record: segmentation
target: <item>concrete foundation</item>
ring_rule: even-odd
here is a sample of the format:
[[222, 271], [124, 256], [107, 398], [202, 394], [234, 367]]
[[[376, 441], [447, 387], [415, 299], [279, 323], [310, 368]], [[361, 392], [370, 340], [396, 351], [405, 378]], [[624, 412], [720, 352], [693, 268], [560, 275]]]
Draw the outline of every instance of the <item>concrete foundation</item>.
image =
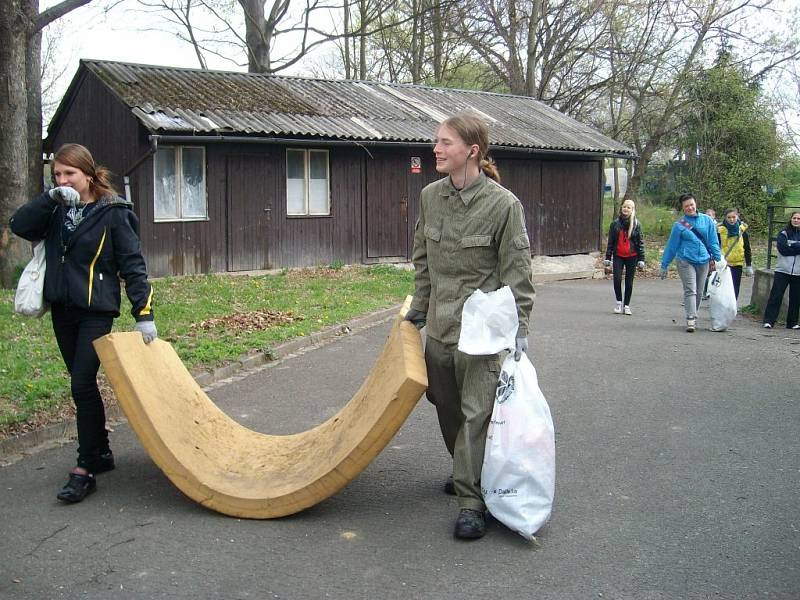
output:
[[[762, 317], [767, 304], [774, 277], [774, 271], [765, 269], [755, 269], [751, 298], [751, 304], [755, 306]], [[780, 310], [778, 320], [785, 323], [788, 302], [789, 288], [787, 287]]]

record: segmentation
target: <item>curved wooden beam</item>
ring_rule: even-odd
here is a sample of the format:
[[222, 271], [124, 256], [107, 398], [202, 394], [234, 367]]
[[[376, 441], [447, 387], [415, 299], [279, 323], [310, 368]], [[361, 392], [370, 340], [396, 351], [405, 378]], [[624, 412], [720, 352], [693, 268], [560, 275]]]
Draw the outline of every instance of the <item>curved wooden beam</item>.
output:
[[169, 343], [158, 339], [146, 346], [138, 332], [110, 334], [94, 342], [108, 379], [134, 431], [155, 463], [181, 491], [204, 506], [227, 515], [246, 518], [274, 518], [299, 512], [333, 495], [353, 479], [383, 450], [408, 416], [427, 387], [427, 378], [420, 335], [412, 324], [401, 319], [408, 307], [408, 299], [392, 327], [385, 345], [369, 375], [352, 399], [335, 415], [322, 424], [299, 434], [276, 436], [259, 433], [240, 425], [219, 409], [198, 386]]

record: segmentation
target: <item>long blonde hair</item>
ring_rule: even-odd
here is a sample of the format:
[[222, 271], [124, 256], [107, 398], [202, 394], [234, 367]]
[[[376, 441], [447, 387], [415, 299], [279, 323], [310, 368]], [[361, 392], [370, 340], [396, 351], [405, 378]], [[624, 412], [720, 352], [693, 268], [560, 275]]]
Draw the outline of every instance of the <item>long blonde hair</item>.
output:
[[496, 165], [493, 160], [487, 156], [489, 147], [489, 133], [487, 125], [478, 114], [464, 110], [452, 116], [439, 124], [451, 128], [467, 146], [478, 145], [480, 154], [479, 163], [480, 169], [490, 178], [500, 184], [500, 175]]
[[622, 208], [627, 204], [629, 204], [631, 208], [631, 213], [629, 219], [630, 219], [628, 227], [628, 238], [631, 238], [634, 228], [636, 219], [635, 214], [635, 204], [633, 200], [627, 199], [622, 203], [618, 217], [621, 219], [623, 215], [622, 214]]

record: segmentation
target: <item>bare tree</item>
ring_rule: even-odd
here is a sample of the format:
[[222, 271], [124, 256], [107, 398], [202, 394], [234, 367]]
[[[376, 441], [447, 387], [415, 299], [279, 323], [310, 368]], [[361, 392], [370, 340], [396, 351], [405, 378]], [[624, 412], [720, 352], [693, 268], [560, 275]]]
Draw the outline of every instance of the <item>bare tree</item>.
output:
[[597, 46], [606, 45], [609, 18], [617, 1], [591, 0], [587, 2], [572, 2], [567, 0], [469, 0], [461, 4], [448, 21], [448, 27], [470, 46], [493, 71], [510, 93], [532, 96], [570, 114], [576, 115], [596, 96], [606, 83], [606, 73], [594, 51]]

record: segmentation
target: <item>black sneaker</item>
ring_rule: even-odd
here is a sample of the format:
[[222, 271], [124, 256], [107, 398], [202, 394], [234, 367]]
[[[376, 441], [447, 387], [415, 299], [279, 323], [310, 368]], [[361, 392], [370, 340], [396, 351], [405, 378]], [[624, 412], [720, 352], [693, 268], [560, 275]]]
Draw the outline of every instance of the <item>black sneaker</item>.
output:
[[484, 511], [469, 509], [461, 509], [457, 519], [454, 533], [455, 537], [461, 539], [478, 539], [485, 535], [486, 528]]
[[448, 477], [448, 478], [444, 486], [444, 492], [449, 495], [454, 496], [456, 495], [454, 480], [452, 475]]
[[70, 473], [68, 482], [57, 495], [58, 500], [70, 503], [76, 503], [81, 501], [88, 495], [95, 491], [96, 487], [96, 481], [92, 474], [83, 475], [75, 473]]
[[109, 449], [107, 452], [97, 455], [88, 462], [86, 466], [87, 471], [93, 474], [99, 474], [115, 469], [115, 464], [114, 457], [112, 452]]

